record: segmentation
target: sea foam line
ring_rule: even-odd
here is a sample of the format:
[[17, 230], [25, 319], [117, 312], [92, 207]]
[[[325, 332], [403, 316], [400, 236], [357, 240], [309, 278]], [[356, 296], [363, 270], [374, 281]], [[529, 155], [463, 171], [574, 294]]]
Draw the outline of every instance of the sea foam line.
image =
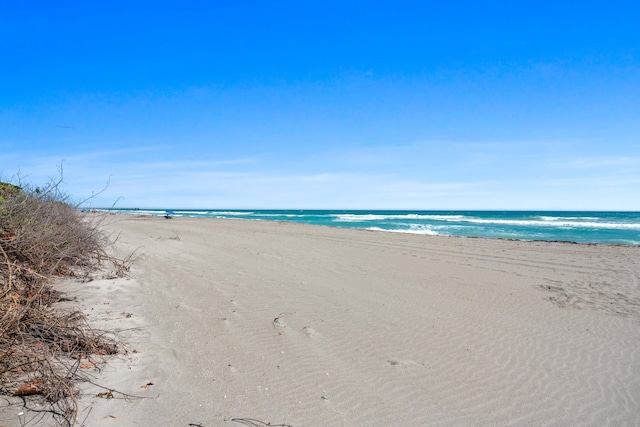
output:
[[640, 223], [610, 223], [567, 221], [556, 221], [552, 222], [548, 221], [524, 220], [503, 220], [467, 218], [461, 221], [479, 224], [496, 224], [520, 226], [534, 226], [560, 228], [561, 227], [576, 228], [621, 229], [640, 230]]
[[368, 227], [367, 230], [376, 231], [381, 231], [397, 233], [413, 234], [426, 235], [439, 235], [439, 233], [429, 229], [424, 228], [422, 229], [417, 228], [405, 229], [385, 229], [378, 227]]
[[372, 221], [376, 221], [390, 219], [418, 219], [448, 220], [455, 221], [462, 220], [466, 217], [462, 215], [433, 215], [411, 214], [387, 214], [389, 215], [381, 214], [332, 214], [329, 216], [333, 217], [335, 222], [351, 222]]
[[[567, 221], [568, 218], [554, 217], [540, 217], [540, 220], [498, 219], [488, 219], [468, 217], [463, 215], [430, 215], [408, 214], [404, 215], [362, 214], [332, 214], [335, 222], [360, 222], [401, 219], [404, 220], [410, 219], [465, 223], [522, 226], [527, 227], [527, 226], [578, 228], [622, 229], [636, 230], [640, 230], [640, 223], [618, 223], [604, 222], [582, 221]], [[593, 220], [595, 218], [589, 217], [569, 217], [577, 219], [581, 218]]]

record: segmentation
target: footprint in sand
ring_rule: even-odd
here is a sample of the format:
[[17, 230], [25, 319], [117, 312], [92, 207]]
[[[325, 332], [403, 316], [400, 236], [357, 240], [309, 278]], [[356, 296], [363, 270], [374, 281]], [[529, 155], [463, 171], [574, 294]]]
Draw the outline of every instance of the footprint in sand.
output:
[[275, 329], [284, 329], [287, 325], [285, 321], [282, 318], [278, 317], [279, 318], [275, 318], [272, 323], [274, 328]]
[[314, 329], [308, 326], [305, 326], [302, 330], [302, 331], [306, 336], [313, 337], [320, 337], [321, 335]]

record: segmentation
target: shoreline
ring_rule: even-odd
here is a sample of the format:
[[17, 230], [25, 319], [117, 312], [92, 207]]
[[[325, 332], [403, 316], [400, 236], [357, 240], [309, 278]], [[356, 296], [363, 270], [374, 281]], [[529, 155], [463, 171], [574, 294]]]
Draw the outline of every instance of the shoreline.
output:
[[266, 221], [227, 221], [223, 219], [138, 217], [130, 214], [112, 216], [106, 229], [119, 236], [115, 250], [122, 256], [136, 251], [140, 258], [132, 265], [131, 278], [87, 283], [80, 302], [89, 313], [102, 310], [100, 325], [128, 329], [131, 352], [108, 364], [99, 375], [99, 384], [145, 399], [103, 399], [89, 387], [81, 401], [80, 419], [93, 426], [164, 424], [240, 425], [238, 419], [252, 419], [272, 424], [307, 425], [517, 425], [548, 424], [635, 425], [640, 379], [630, 373], [640, 371], [640, 299], [638, 250], [635, 246], [428, 236], [399, 233], [362, 233], [366, 230]]
[[[318, 224], [278, 220], [252, 219], [220, 217], [204, 217], [200, 218], [196, 217], [175, 216], [170, 219], [184, 218], [185, 219], [208, 220], [248, 221], [261, 221], [282, 224], [292, 224], [315, 227], [325, 227], [346, 230], [387, 233], [411, 235], [430, 238], [432, 237], [439, 238], [468, 239], [482, 239], [491, 241], [495, 240], [500, 241], [542, 243], [562, 244], [592, 246], [632, 247], [640, 248], [640, 244], [607, 243], [593, 242], [585, 242], [562, 240], [529, 239], [525, 239], [498, 237], [474, 236], [432, 234], [405, 232], [406, 231], [365, 228], [347, 227], [342, 227], [338, 225]], [[129, 215], [141, 218], [165, 218], [161, 216], [150, 214], [114, 213], [111, 215]], [[628, 211], [634, 213], [636, 211]]]
[[178, 210], [174, 211], [154, 210], [125, 211], [121, 210], [112, 211], [128, 215], [149, 215], [166, 216], [165, 212], [171, 212], [172, 217], [243, 219], [252, 220], [278, 221], [337, 227], [347, 229], [361, 229], [408, 234], [465, 237], [530, 241], [554, 241], [587, 244], [605, 244], [629, 246], [640, 246], [640, 213], [632, 212], [569, 212], [537, 211], [515, 211], [511, 212], [495, 211], [348, 211], [261, 210], [231, 211], [207, 210]]

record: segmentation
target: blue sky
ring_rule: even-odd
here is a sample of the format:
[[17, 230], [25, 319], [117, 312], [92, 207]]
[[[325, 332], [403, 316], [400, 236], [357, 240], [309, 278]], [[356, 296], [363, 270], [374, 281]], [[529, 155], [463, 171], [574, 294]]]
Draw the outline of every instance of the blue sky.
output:
[[65, 190], [79, 200], [110, 185], [90, 203], [94, 206], [182, 208], [489, 209], [640, 210], [640, 6], [637, 2], [541, 1], [320, 1], [40, 2], [8, 0], [0, 5], [0, 175], [14, 181], [17, 174], [36, 184], [55, 176], [62, 163]]

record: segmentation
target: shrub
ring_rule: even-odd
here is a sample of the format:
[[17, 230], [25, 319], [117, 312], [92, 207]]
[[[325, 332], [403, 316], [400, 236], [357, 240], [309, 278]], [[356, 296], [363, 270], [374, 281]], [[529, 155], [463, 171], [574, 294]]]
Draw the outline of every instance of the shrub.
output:
[[104, 333], [89, 328], [82, 312], [56, 309], [53, 304], [64, 299], [64, 295], [54, 289], [55, 277], [63, 277], [87, 275], [96, 270], [107, 260], [114, 262], [124, 272], [124, 265], [106, 254], [108, 239], [101, 231], [100, 222], [89, 218], [69, 202], [69, 197], [60, 192], [60, 180], [50, 182], [41, 188], [0, 183], [0, 393], [7, 395], [37, 395], [52, 404], [50, 412], [60, 421], [70, 425], [74, 423], [77, 412], [74, 383], [83, 379], [78, 370], [81, 359], [94, 355], [114, 354], [117, 350], [117, 344]]
[[4, 201], [5, 198], [19, 193], [22, 191], [21, 187], [8, 183], [4, 182], [0, 182], [0, 202]]

